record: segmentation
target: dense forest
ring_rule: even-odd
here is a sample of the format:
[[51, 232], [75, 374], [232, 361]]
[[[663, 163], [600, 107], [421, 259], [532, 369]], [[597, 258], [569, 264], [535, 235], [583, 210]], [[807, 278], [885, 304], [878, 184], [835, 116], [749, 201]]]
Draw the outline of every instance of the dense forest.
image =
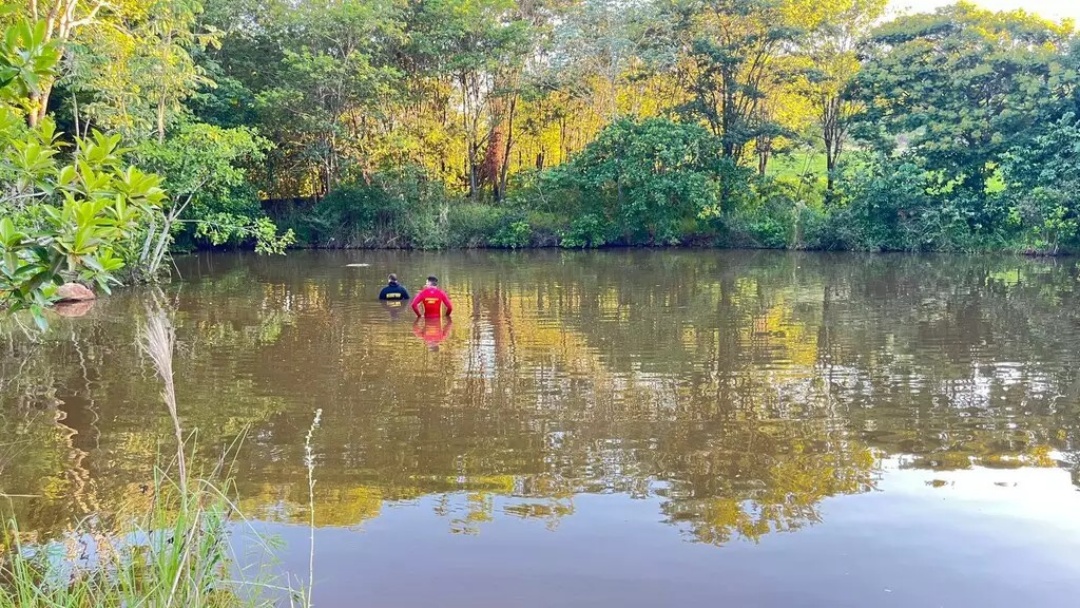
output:
[[5, 4], [0, 16], [7, 33], [0, 45], [0, 293], [9, 306], [36, 308], [48, 303], [60, 278], [100, 283], [152, 278], [168, 270], [170, 251], [210, 246], [254, 246], [267, 253], [291, 246], [424, 248], [643, 245], [930, 251], [991, 249], [1050, 254], [1080, 250], [1080, 41], [1071, 22], [1055, 23], [1026, 12], [994, 13], [963, 2], [930, 13], [887, 17], [883, 0], [84, 0], [29, 0]]

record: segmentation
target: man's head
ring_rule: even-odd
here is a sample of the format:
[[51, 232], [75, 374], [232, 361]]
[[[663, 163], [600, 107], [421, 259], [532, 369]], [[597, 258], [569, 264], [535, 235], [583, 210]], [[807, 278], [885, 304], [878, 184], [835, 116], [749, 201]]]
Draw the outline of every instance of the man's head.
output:
[[427, 279], [427, 285], [433, 287], [438, 286], [438, 281], [437, 277], [433, 276], [429, 276]]
[[396, 274], [392, 273], [388, 275], [388, 282], [392, 284], [394, 284], [398, 282], [398, 278]]

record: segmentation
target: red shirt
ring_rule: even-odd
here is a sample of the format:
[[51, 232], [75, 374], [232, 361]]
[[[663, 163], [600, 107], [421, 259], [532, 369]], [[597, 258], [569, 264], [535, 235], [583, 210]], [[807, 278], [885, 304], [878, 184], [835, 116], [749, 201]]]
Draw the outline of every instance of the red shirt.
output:
[[422, 304], [424, 311], [423, 316], [428, 317], [441, 317], [441, 307], [445, 305], [446, 311], [446, 315], [451, 315], [453, 308], [447, 294], [437, 287], [426, 287], [417, 294], [413, 300], [411, 306], [413, 311], [419, 316], [421, 315], [419, 308]]

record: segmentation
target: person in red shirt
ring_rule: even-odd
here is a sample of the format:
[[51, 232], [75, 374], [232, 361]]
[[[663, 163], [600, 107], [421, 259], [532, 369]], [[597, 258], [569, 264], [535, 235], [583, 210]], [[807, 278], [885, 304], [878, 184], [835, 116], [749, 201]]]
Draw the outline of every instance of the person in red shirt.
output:
[[[429, 318], [438, 318], [442, 316], [442, 308], [445, 307], [445, 313], [448, 318], [452, 314], [453, 307], [450, 300], [445, 292], [438, 288], [438, 279], [434, 276], [428, 276], [426, 287], [416, 295], [411, 304], [412, 309], [418, 317], [423, 316]], [[423, 313], [419, 310], [423, 306]]]

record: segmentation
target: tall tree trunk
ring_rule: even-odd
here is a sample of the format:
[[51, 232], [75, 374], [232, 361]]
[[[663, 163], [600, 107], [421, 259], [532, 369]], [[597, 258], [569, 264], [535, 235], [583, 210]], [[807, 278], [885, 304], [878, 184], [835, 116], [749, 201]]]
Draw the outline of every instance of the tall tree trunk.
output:
[[511, 98], [508, 116], [508, 122], [505, 149], [503, 156], [503, 161], [499, 177], [499, 191], [504, 198], [506, 193], [508, 178], [508, 171], [510, 162], [511, 152], [514, 140], [514, 121], [516, 112], [517, 96]]
[[763, 177], [766, 175], [767, 167], [771, 154], [772, 141], [771, 137], [765, 136], [761, 136], [756, 143], [756, 150], [758, 157], [758, 174]]
[[822, 107], [822, 130], [825, 147], [826, 158], [827, 180], [826, 201], [830, 202], [834, 197], [835, 191], [835, 174], [842, 151], [844, 135], [841, 114], [843, 101], [834, 95], [823, 100]]
[[827, 192], [826, 200], [830, 200], [832, 198], [835, 188], [835, 180], [836, 158], [830, 148], [826, 154], [826, 158], [827, 174], [826, 178], [827, 186], [826, 192]]
[[477, 155], [477, 144], [471, 140], [468, 145], [467, 161], [468, 183], [468, 197], [472, 198], [476, 195], [479, 186], [478, 181], [477, 166], [476, 168], [475, 159]]
[[[40, 0], [30, 0], [30, 17], [36, 21], [45, 21], [46, 26], [45, 41], [59, 40], [62, 44], [68, 42], [76, 29], [93, 23], [101, 9], [107, 6], [107, 0], [92, 0], [83, 4], [88, 8], [82, 16], [77, 15], [81, 0], [52, 0], [44, 7], [40, 6]], [[47, 109], [55, 79], [47, 78], [40, 84], [40, 91], [31, 94], [31, 108], [27, 118], [28, 124], [32, 127], [37, 126], [47, 113]]]
[[483, 187], [490, 184], [494, 200], [500, 200], [501, 194], [499, 189], [500, 183], [499, 178], [506, 160], [502, 157], [505, 147], [505, 136], [502, 125], [496, 124], [488, 135], [484, 158], [479, 173], [479, 186]]
[[563, 163], [567, 161], [568, 155], [566, 147], [566, 120], [565, 116], [560, 116], [559, 120], [560, 154], [559, 162]]

